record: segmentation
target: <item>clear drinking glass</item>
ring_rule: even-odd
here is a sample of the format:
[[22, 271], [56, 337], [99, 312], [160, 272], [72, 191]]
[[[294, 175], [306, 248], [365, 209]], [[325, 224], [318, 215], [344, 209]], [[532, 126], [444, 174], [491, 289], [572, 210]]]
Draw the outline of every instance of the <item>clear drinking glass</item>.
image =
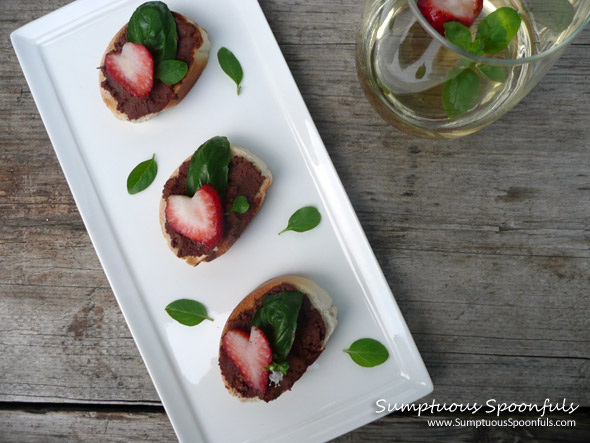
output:
[[[533, 88], [560, 56], [568, 45], [590, 20], [590, 0], [484, 0], [483, 11], [471, 28], [474, 35], [480, 21], [500, 7], [515, 8], [523, 17], [518, 33], [505, 50], [492, 56], [476, 56], [452, 44], [432, 27], [421, 14], [415, 0], [367, 0], [356, 41], [356, 62], [358, 75], [364, 91], [372, 105], [386, 121], [399, 129], [417, 136], [429, 138], [454, 138], [472, 133], [492, 123], [511, 109]], [[443, 105], [443, 89], [453, 74], [465, 66], [471, 66], [479, 78], [480, 88], [475, 105], [460, 116], [449, 117]], [[481, 67], [504, 71], [504, 82], [492, 81], [480, 72]]]

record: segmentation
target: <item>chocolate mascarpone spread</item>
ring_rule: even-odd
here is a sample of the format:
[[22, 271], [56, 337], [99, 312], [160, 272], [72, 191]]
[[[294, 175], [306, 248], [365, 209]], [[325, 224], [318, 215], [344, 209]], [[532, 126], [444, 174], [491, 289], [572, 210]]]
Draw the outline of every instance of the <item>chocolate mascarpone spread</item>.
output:
[[[238, 369], [231, 361], [221, 345], [220, 350], [219, 365], [223, 375], [230, 385], [245, 397], [257, 397], [267, 402], [275, 399], [284, 392], [291, 389], [294, 383], [304, 374], [306, 370], [319, 356], [323, 350], [322, 346], [326, 333], [326, 329], [322, 316], [311, 304], [306, 294], [304, 294], [301, 309], [299, 313], [295, 338], [292, 348], [287, 359], [290, 368], [279, 384], [270, 383], [265, 394], [249, 387], [241, 375]], [[227, 330], [240, 329], [250, 333], [252, 319], [257, 310], [262, 306], [262, 301], [265, 297], [283, 291], [296, 291], [297, 289], [288, 284], [282, 284], [274, 288], [258, 300], [254, 308], [240, 313], [236, 318], [228, 321]]]
[[[256, 196], [264, 179], [258, 169], [250, 162], [239, 156], [232, 156], [228, 168], [228, 182], [224, 205], [224, 225], [223, 242], [230, 246], [234, 244], [251, 221], [260, 205], [260, 197]], [[206, 261], [210, 261], [216, 258], [219, 251], [207, 247], [186, 237], [178, 232], [166, 222], [165, 227], [167, 232], [171, 239], [171, 246], [178, 249], [177, 256], [182, 257], [207, 255]], [[170, 195], [186, 195], [186, 188], [187, 174], [190, 163], [190, 158], [180, 166], [178, 176], [170, 178], [164, 185], [163, 198], [167, 199]], [[250, 204], [248, 211], [242, 214], [233, 212], [226, 214], [232, 207], [234, 199], [240, 195], [245, 196]]]
[[[101, 69], [106, 79], [101, 83], [102, 87], [109, 91], [117, 103], [117, 110], [127, 115], [130, 120], [135, 120], [149, 114], [159, 112], [163, 109], [174, 99], [178, 98], [172, 86], [164, 83], [158, 79], [154, 79], [153, 87], [148, 96], [144, 97], [135, 97], [120, 84], [107, 72], [106, 68], [102, 65]], [[186, 62], [190, 66], [194, 59], [194, 49], [202, 46], [203, 40], [199, 29], [192, 24], [186, 21], [184, 17], [177, 13], [171, 12], [176, 23], [178, 39], [176, 59]], [[123, 46], [126, 42], [126, 26], [125, 30], [115, 44], [115, 48], [109, 53], [116, 53], [121, 51]]]

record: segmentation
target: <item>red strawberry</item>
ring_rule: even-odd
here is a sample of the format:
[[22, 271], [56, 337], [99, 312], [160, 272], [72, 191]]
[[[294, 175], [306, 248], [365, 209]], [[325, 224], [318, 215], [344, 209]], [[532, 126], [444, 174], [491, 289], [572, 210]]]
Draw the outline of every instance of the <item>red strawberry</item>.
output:
[[223, 236], [223, 211], [220, 197], [213, 185], [207, 184], [202, 187], [196, 192], [192, 198], [181, 195], [173, 195], [168, 198], [165, 213], [167, 222], [178, 232], [192, 240], [201, 243], [207, 247], [212, 249], [219, 245]]
[[106, 70], [112, 75], [115, 80], [119, 83], [133, 95], [140, 97], [147, 96], [153, 87], [153, 76], [154, 68], [152, 55], [145, 46], [136, 43], [128, 42], [123, 45], [121, 52], [108, 54], [105, 59]]
[[444, 36], [444, 23], [452, 21], [460, 22], [468, 27], [472, 25], [474, 21], [479, 15], [483, 8], [483, 0], [418, 0], [417, 4], [422, 14], [432, 26], [440, 33]]
[[236, 365], [249, 387], [258, 390], [264, 394], [267, 390], [269, 375], [269, 371], [264, 368], [272, 363], [272, 352], [268, 341], [263, 331], [252, 325], [249, 337], [246, 332], [238, 329], [234, 329], [227, 332], [223, 339], [223, 348], [232, 362]]

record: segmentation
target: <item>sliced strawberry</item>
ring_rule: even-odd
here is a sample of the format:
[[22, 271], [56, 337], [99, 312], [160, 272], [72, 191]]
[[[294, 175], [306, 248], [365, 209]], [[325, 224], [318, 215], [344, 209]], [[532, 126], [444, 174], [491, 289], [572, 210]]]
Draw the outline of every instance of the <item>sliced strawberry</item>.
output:
[[452, 21], [460, 22], [468, 27], [472, 25], [474, 21], [479, 15], [483, 8], [483, 0], [418, 0], [417, 4], [422, 14], [432, 26], [436, 30], [444, 36], [444, 23]]
[[165, 213], [167, 222], [178, 232], [192, 240], [201, 243], [211, 249], [215, 248], [221, 242], [223, 235], [223, 211], [220, 197], [215, 188], [211, 185], [207, 184], [202, 187], [196, 192], [192, 198], [181, 195], [173, 195], [168, 198]]
[[136, 43], [128, 42], [123, 45], [121, 52], [108, 54], [105, 59], [106, 70], [112, 75], [115, 80], [119, 83], [133, 95], [140, 97], [147, 96], [153, 87], [153, 80], [154, 68], [152, 55], [145, 46]]
[[249, 387], [265, 393], [267, 389], [269, 376], [269, 372], [265, 367], [269, 366], [272, 362], [272, 352], [268, 341], [262, 330], [252, 325], [249, 337], [246, 332], [238, 329], [231, 330], [226, 333], [223, 339], [223, 347], [232, 362], [236, 365]]

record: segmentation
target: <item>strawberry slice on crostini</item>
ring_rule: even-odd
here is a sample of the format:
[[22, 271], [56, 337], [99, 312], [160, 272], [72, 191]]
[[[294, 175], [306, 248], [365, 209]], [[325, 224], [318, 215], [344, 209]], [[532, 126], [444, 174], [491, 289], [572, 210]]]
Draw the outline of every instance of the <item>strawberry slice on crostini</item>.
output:
[[120, 84], [133, 95], [139, 97], [148, 96], [153, 86], [154, 65], [152, 55], [146, 47], [136, 43], [128, 42], [123, 45], [121, 52], [108, 54], [105, 58], [105, 65], [106, 69], [113, 77]]
[[169, 224], [179, 233], [192, 240], [200, 243], [208, 248], [213, 249], [221, 242], [223, 235], [223, 211], [220, 196], [214, 187], [210, 184], [206, 184], [197, 191], [192, 198], [187, 196], [179, 195], [173, 195], [168, 198], [165, 211], [166, 219]]
[[454, 21], [461, 23], [468, 27], [472, 25], [474, 21], [479, 15], [483, 8], [483, 0], [418, 0], [417, 5], [423, 15], [431, 25], [435, 29], [444, 36], [444, 23]]
[[272, 352], [268, 341], [263, 331], [255, 326], [251, 327], [250, 335], [243, 331], [238, 329], [234, 329], [227, 332], [223, 339], [223, 348], [231, 360], [236, 366], [249, 387], [257, 390], [265, 394], [267, 389], [269, 376], [269, 371], [264, 367], [268, 367], [272, 362]]

